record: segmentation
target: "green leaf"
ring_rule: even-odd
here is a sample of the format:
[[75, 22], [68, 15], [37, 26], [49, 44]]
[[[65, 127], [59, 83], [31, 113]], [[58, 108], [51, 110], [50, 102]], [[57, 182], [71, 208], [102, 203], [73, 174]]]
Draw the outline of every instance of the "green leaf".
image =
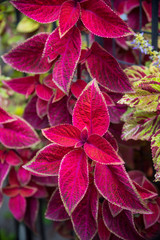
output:
[[155, 133], [156, 129], [160, 127], [160, 116], [159, 116], [155, 113], [150, 113], [142, 111], [134, 111], [133, 109], [132, 113], [129, 113], [127, 117], [126, 115], [124, 120], [124, 118], [121, 119], [126, 121], [123, 127], [122, 134], [122, 138], [125, 140], [133, 139], [136, 140], [145, 140], [150, 141], [153, 134]]
[[40, 24], [37, 22], [31, 19], [26, 16], [22, 18], [22, 19], [17, 26], [17, 31], [21, 33], [30, 33], [35, 31], [38, 30], [39, 26], [40, 28]]
[[159, 128], [153, 136], [152, 135], [151, 144], [152, 155], [155, 171], [156, 169], [155, 180], [156, 181], [160, 181], [160, 130]]

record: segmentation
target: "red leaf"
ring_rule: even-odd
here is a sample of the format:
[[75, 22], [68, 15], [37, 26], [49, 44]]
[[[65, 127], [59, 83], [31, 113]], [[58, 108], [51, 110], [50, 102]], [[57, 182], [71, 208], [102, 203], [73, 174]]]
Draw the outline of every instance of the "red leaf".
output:
[[25, 186], [21, 188], [20, 191], [21, 196], [26, 197], [30, 197], [34, 195], [37, 190], [37, 188], [28, 186]]
[[88, 240], [93, 239], [94, 235], [95, 236], [97, 229], [97, 227], [95, 219], [92, 213], [93, 209], [93, 204], [91, 209], [91, 201], [95, 202], [94, 203], [94, 212], [97, 212], [97, 204], [96, 204], [98, 201], [97, 197], [94, 192], [94, 185], [89, 185], [88, 191], [84, 197], [75, 209], [72, 214], [72, 220], [74, 229], [79, 239], [84, 240]]
[[94, 134], [90, 136], [87, 141], [84, 145], [84, 149], [89, 158], [101, 164], [114, 165], [119, 165], [124, 164], [123, 160], [120, 158], [114, 149], [107, 140], [99, 136], [99, 135]]
[[16, 116], [16, 120], [15, 121], [3, 124], [3, 127], [0, 128], [0, 140], [3, 145], [9, 148], [15, 148], [19, 149], [20, 148], [24, 148], [29, 147], [35, 144], [39, 143], [39, 139], [37, 134], [27, 122], [21, 118]]
[[126, 36], [133, 34], [131, 30], [121, 18], [107, 5], [102, 1], [100, 0], [89, 0], [81, 4], [82, 9], [81, 10], [81, 18], [83, 23], [88, 30], [94, 34], [103, 37], [114, 38]]
[[65, 0], [45, 0], [45, 2], [41, 0], [12, 0], [11, 2], [13, 5], [15, 7], [24, 14], [33, 19], [41, 23], [50, 23], [55, 21], [58, 19], [61, 5]]
[[68, 99], [66, 95], [65, 97], [64, 97], [58, 101], [57, 102], [53, 102], [53, 100], [51, 99], [48, 106], [48, 117], [50, 125], [51, 126], [53, 126], [66, 123], [70, 124], [71, 122], [71, 116], [68, 111], [67, 106], [67, 99]]
[[43, 119], [43, 118], [47, 113], [47, 108], [48, 102], [39, 98], [38, 97], [36, 104], [36, 111], [39, 118]]
[[40, 33], [28, 39], [24, 42], [20, 44], [16, 47], [11, 50], [10, 52], [2, 56], [3, 61], [13, 67], [15, 69], [22, 72], [31, 73], [37, 73], [41, 74], [46, 72], [52, 67], [52, 63], [48, 63], [48, 61], [47, 56], [42, 57], [46, 41], [49, 35], [48, 33]]
[[109, 116], [107, 107], [104, 99], [102, 93], [101, 93], [95, 80], [92, 80], [86, 87], [81, 94], [74, 108], [72, 121], [73, 119], [73, 125], [77, 127], [81, 130], [85, 127], [87, 127], [89, 135], [93, 133], [97, 134], [102, 136], [107, 131], [109, 124]]
[[62, 124], [64, 125], [60, 125], [46, 129], [42, 130], [43, 135], [50, 141], [58, 144], [65, 147], [69, 147], [73, 146], [80, 141], [81, 141], [81, 137], [80, 139], [81, 134], [80, 130], [76, 127], [68, 124]]
[[65, 155], [61, 163], [60, 169], [59, 172], [59, 186], [61, 197], [64, 203], [66, 209], [69, 214], [73, 212], [76, 207], [83, 198], [87, 190], [88, 186], [89, 179], [88, 174], [88, 165], [87, 158], [83, 150], [79, 148], [72, 151]]
[[60, 29], [59, 27], [61, 37], [63, 37], [77, 22], [79, 18], [80, 12], [80, 6], [79, 2], [75, 2], [74, 0], [70, 0], [66, 1], [62, 4], [59, 17], [59, 23]]
[[97, 188], [104, 198], [105, 198], [110, 202], [124, 209], [126, 209], [139, 213], [149, 213], [143, 201], [138, 194], [127, 173], [125, 170], [124, 166], [120, 165], [104, 165], [106, 166], [97, 163], [96, 165], [95, 172], [95, 183]]
[[111, 233], [108, 229], [104, 224], [103, 218], [101, 218], [100, 220], [99, 218], [98, 225], [98, 233], [100, 240], [110, 240]]
[[51, 97], [53, 94], [53, 93], [52, 89], [51, 89], [46, 86], [42, 84], [38, 84], [36, 87], [36, 93], [39, 98], [46, 101], [49, 101]]
[[108, 205], [111, 213], [113, 217], [117, 217], [116, 216], [123, 211], [123, 209], [114, 204], [113, 204], [109, 202], [108, 201]]
[[[23, 116], [25, 120], [29, 123], [36, 129], [42, 129], [49, 126], [48, 120], [46, 115], [42, 119], [38, 116], [38, 112], [40, 115], [40, 112], [38, 110], [37, 96], [33, 96], [28, 103], [25, 109], [24, 114]], [[43, 110], [42, 108], [41, 110]]]
[[73, 149], [72, 148], [62, 147], [54, 144], [50, 144], [38, 152], [32, 161], [31, 161], [25, 165], [25, 169], [26, 169], [34, 173], [36, 173], [42, 175], [51, 176], [58, 175], [58, 174], [60, 163], [65, 154], [66, 154]]
[[104, 201], [103, 206], [103, 216], [104, 222], [107, 228], [117, 236], [125, 240], [138, 240], [143, 239], [138, 233], [135, 227], [133, 219], [133, 215], [131, 212], [124, 210], [115, 217], [113, 217], [109, 209], [108, 202], [106, 201]]
[[70, 89], [71, 82], [74, 72], [75, 69], [79, 60], [81, 51], [81, 35], [79, 30], [77, 27], [73, 27], [72, 29], [65, 34], [65, 36], [60, 39], [60, 37], [57, 29], [52, 33], [50, 35], [47, 41], [44, 55], [50, 59], [50, 61], [54, 60], [56, 58], [60, 55], [62, 56], [59, 59], [55, 64], [53, 71], [53, 80], [60, 90], [61, 89], [64, 93], [68, 94]]
[[15, 218], [19, 221], [21, 221], [23, 219], [26, 209], [26, 202], [25, 198], [18, 194], [18, 195], [12, 198], [10, 198], [9, 203], [9, 208], [14, 217]]
[[16, 186], [8, 186], [4, 188], [3, 189], [3, 193], [8, 196], [10, 197], [14, 197], [18, 195], [19, 193], [20, 195], [20, 189]]
[[5, 159], [8, 164], [13, 166], [17, 166], [21, 164], [22, 162], [22, 158], [21, 160], [20, 156], [17, 155], [16, 152], [15, 152], [12, 150], [11, 150], [5, 154]]
[[0, 124], [6, 123], [9, 122], [16, 120], [15, 119], [3, 109], [0, 107]]
[[72, 83], [71, 87], [71, 91], [73, 95], [77, 98], [78, 98], [81, 93], [86, 86], [88, 84], [84, 81], [79, 79], [80, 80], [76, 80], [78, 81]]
[[3, 83], [16, 92], [27, 96], [27, 97], [32, 94], [35, 89], [35, 84], [39, 82], [39, 75], [34, 75], [36, 76], [29, 76], [21, 78], [18, 78], [12, 79], [8, 81], [3, 81]]
[[103, 48], [96, 42], [94, 42], [91, 47], [90, 52], [90, 54], [86, 60], [86, 65], [88, 70], [93, 78], [97, 78], [95, 79], [105, 88], [115, 92], [122, 93], [130, 92], [132, 91], [131, 86], [128, 79], [126, 75], [121, 68], [119, 64], [114, 57], [113, 57]]
[[66, 211], [63, 203], [60, 196], [58, 188], [52, 195], [49, 201], [45, 215], [46, 218], [51, 220], [54, 221], [62, 221], [62, 220], [64, 221], [69, 219], [69, 217]]
[[148, 202], [148, 204], [147, 204], [149, 209], [152, 211], [152, 214], [144, 214], [143, 216], [145, 228], [146, 229], [152, 226], [158, 221], [160, 214], [160, 209], [157, 203], [155, 202]]

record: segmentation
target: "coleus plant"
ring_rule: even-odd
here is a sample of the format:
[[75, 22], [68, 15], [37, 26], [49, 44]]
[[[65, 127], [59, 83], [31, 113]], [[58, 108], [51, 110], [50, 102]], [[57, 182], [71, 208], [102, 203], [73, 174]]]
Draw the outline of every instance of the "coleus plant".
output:
[[[82, 45], [81, 31], [108, 38], [115, 38], [129, 36], [133, 34], [132, 30], [126, 24], [111, 8], [110, 0], [52, 0], [48, 1], [36, 0], [11, 0], [12, 5], [26, 15], [41, 23], [50, 23], [58, 20], [59, 25], [52, 33], [40, 32], [14, 48], [8, 53], [2, 56], [3, 60], [16, 70], [30, 74], [26, 77], [16, 78], [7, 81], [3, 81], [4, 85], [21, 94], [25, 95], [29, 99], [22, 118], [8, 114], [4, 109], [0, 108], [0, 126], [1, 130], [0, 139], [2, 144], [0, 174], [2, 173], [0, 191], [10, 197], [10, 209], [16, 219], [22, 220], [35, 231], [35, 221], [38, 209], [38, 197], [47, 197], [46, 186], [52, 186], [48, 192], [49, 200], [46, 212], [46, 218], [56, 221], [68, 221], [72, 226], [77, 236], [82, 240], [97, 239], [141, 239], [145, 238], [140, 229], [134, 218], [139, 214], [146, 216], [151, 215], [151, 218], [143, 217], [150, 227], [159, 221], [158, 215], [153, 217], [155, 208], [146, 199], [154, 198], [152, 204], [156, 201], [158, 210], [157, 192], [149, 189], [130, 177], [125, 168], [125, 163], [120, 156], [116, 140], [108, 130], [111, 122], [119, 124], [121, 114], [125, 111], [125, 107], [120, 108], [120, 104], [116, 103], [124, 93], [133, 94], [133, 90], [127, 76], [118, 63], [108, 52], [95, 41], [85, 50]], [[46, 144], [48, 140], [53, 143], [46, 146], [36, 153], [31, 147], [39, 142], [38, 136], [26, 121], [30, 123], [35, 129], [41, 129], [46, 140], [40, 135], [42, 146]], [[8, 174], [10, 183], [6, 186], [1, 185]], [[87, 84], [87, 75], [95, 79]], [[29, 148], [32, 155], [23, 148]], [[15, 154], [15, 159], [9, 160]], [[15, 206], [19, 201], [19, 207]], [[41, 147], [37, 146], [36, 151]], [[29, 211], [32, 207], [33, 212]], [[32, 156], [33, 160], [29, 161]]]

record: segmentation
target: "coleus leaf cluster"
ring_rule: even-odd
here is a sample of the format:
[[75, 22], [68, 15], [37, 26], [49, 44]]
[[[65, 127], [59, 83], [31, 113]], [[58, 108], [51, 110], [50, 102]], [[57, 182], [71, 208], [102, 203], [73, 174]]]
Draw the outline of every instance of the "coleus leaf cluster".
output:
[[[25, 165], [26, 169], [36, 174], [40, 174], [46, 176], [58, 176], [58, 186], [59, 192], [54, 193], [49, 203], [48, 209], [46, 214], [50, 218], [57, 220], [58, 216], [65, 219], [71, 216], [75, 231], [81, 239], [91, 239], [96, 232], [96, 225], [98, 213], [98, 208], [96, 203], [98, 196], [102, 196], [111, 203], [123, 209], [135, 212], [147, 213], [147, 209], [143, 201], [124, 168], [124, 163], [116, 151], [109, 142], [105, 138], [105, 134], [109, 126], [109, 116], [107, 106], [104, 98], [95, 80], [92, 80], [85, 88], [80, 95], [74, 108], [73, 112], [72, 121], [73, 125], [64, 124], [49, 128], [42, 131], [45, 137], [53, 143], [39, 151], [34, 159]], [[88, 226], [90, 221], [93, 222], [92, 227], [84, 232], [82, 231], [84, 224]], [[60, 205], [57, 209], [53, 211], [54, 202], [58, 197]], [[90, 217], [90, 207], [92, 212], [94, 209], [94, 216]], [[82, 211], [85, 215], [86, 223], [83, 222], [83, 216]], [[95, 197], [90, 195], [95, 191]], [[92, 185], [95, 190], [90, 190]], [[93, 200], [93, 207], [92, 204], [89, 199]]]
[[160, 169], [159, 160], [159, 130], [160, 126], [159, 119], [160, 118], [159, 113], [159, 104], [160, 82], [159, 73], [155, 67], [151, 65], [149, 68], [145, 67], [140, 67], [132, 66], [125, 70], [135, 91], [134, 93], [125, 94], [119, 102], [120, 103], [128, 105], [131, 109], [122, 117], [125, 122], [123, 129], [122, 137], [127, 140], [130, 139], [139, 140], [144, 140], [151, 141], [152, 156], [156, 173], [155, 177], [158, 182], [159, 180], [159, 173]]

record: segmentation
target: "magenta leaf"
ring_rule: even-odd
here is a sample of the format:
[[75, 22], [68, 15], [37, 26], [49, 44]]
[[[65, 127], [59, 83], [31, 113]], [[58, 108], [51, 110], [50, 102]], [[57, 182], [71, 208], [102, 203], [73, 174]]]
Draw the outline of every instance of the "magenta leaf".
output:
[[108, 205], [111, 213], [113, 217], [116, 217], [123, 209], [114, 204], [113, 204], [109, 202], [108, 201]]
[[100, 218], [98, 221], [98, 233], [100, 240], [110, 240], [111, 233], [105, 225], [103, 219], [104, 218]]
[[30, 76], [19, 78], [12, 79], [7, 81], [4, 81], [2, 82], [14, 91], [21, 94], [26, 95], [27, 97], [33, 93], [34, 92], [36, 83], [40, 82], [39, 81], [39, 75], [34, 75], [36, 76]]
[[141, 198], [145, 200], [146, 199], [148, 199], [153, 198], [157, 196], [157, 193], [153, 192], [152, 192], [149, 190], [141, 186], [137, 183], [133, 181], [133, 183], [136, 188], [136, 189], [141, 197]]
[[83, 150], [84, 149], [79, 148], [72, 151], [65, 155], [61, 163], [59, 173], [59, 186], [61, 197], [64, 203], [66, 209], [69, 214], [73, 212], [76, 207], [83, 198], [87, 190], [88, 186], [89, 179], [88, 172], [88, 165], [87, 158]]
[[3, 183], [7, 176], [10, 169], [10, 165], [7, 163], [6, 162], [2, 163], [0, 158], [0, 190], [2, 187]]
[[103, 48], [96, 42], [94, 42], [91, 47], [89, 51], [90, 54], [86, 60], [86, 65], [88, 70], [93, 78], [97, 78], [95, 79], [104, 87], [110, 90], [115, 92], [124, 93], [132, 91], [130, 83], [126, 75], [121, 68], [119, 64], [112, 55], [111, 55]]
[[62, 4], [59, 17], [59, 23], [60, 29], [59, 27], [61, 37], [62, 37], [75, 25], [79, 18], [80, 12], [80, 6], [79, 2], [75, 2], [74, 0], [70, 0], [66, 1]]
[[36, 129], [42, 129], [49, 126], [48, 120], [46, 115], [42, 118], [41, 118], [37, 115], [41, 113], [37, 110], [39, 110], [37, 106], [38, 104], [38, 100], [37, 96], [33, 96], [28, 103], [25, 109], [23, 117], [27, 122], [31, 124], [31, 126], [35, 128]]
[[35, 224], [38, 213], [39, 205], [39, 201], [35, 198], [28, 198], [27, 201], [27, 206], [25, 214], [24, 219], [25, 224], [33, 231], [35, 232], [36, 231], [36, 227]]
[[21, 158], [15, 151], [11, 150], [7, 152], [5, 152], [5, 160], [9, 165], [16, 166], [20, 165], [22, 163], [22, 159]]
[[99, 135], [94, 134], [90, 136], [87, 141], [84, 145], [84, 149], [88, 157], [97, 162], [101, 164], [114, 165], [119, 165], [124, 164], [123, 160], [118, 155], [114, 149], [109, 142], [105, 139], [99, 136]]
[[48, 102], [39, 98], [38, 97], [36, 104], [36, 111], [39, 118], [43, 119], [47, 113], [47, 108]]
[[65, 154], [66, 154], [73, 149], [69, 147], [62, 147], [58, 145], [52, 144], [50, 144], [38, 152], [32, 161], [31, 161], [24, 166], [24, 168], [34, 173], [35, 173], [46, 176], [51, 176], [58, 175], [58, 174], [60, 163]]
[[124, 209], [126, 209], [139, 213], [149, 213], [149, 211], [140, 197], [126, 171], [125, 170], [124, 166], [120, 165], [104, 165], [106, 166], [97, 163], [96, 165], [95, 172], [95, 183], [97, 188], [104, 198], [105, 198], [110, 202]]
[[[98, 199], [94, 192], [92, 191], [94, 187], [93, 185], [89, 185], [87, 193], [75, 209], [72, 214], [72, 220], [74, 229], [78, 237], [82, 240], [88, 240], [93, 239], [97, 231], [97, 226], [96, 221], [93, 215], [93, 208], [95, 213], [96, 212], [98, 211], [97, 206]], [[94, 201], [94, 208], [91, 204], [92, 201]], [[92, 198], [93, 196], [93, 200]]]
[[118, 149], [118, 144], [116, 140], [112, 134], [108, 131], [107, 131], [103, 137], [110, 143], [117, 153]]
[[21, 221], [23, 219], [26, 209], [26, 199], [20, 195], [18, 193], [18, 195], [12, 198], [10, 198], [9, 203], [9, 208], [14, 217], [19, 221]]
[[[51, 126], [53, 126], [61, 124], [66, 123], [70, 124], [72, 122], [70, 113], [69, 112], [67, 108], [67, 103], [68, 97], [66, 96], [64, 97], [58, 101], [52, 103], [52, 98], [50, 101], [48, 105], [48, 117], [50, 125]], [[54, 102], [54, 99], [53, 100]]]
[[48, 177], [44, 176], [32, 176], [32, 178], [36, 183], [41, 185], [44, 186], [42, 185], [49, 186], [57, 186], [58, 184], [58, 176], [46, 176]]
[[8, 53], [2, 56], [3, 61], [13, 67], [15, 69], [22, 72], [31, 73], [39, 73], [39, 74], [47, 72], [52, 66], [52, 63], [48, 63], [47, 56], [42, 56], [43, 54], [44, 49], [46, 41], [49, 35], [48, 33], [40, 33], [28, 39], [24, 42], [20, 44]]
[[26, 121], [21, 118], [16, 116], [15, 119], [16, 119], [15, 121], [3, 124], [3, 125], [0, 129], [0, 140], [3, 145], [9, 148], [15, 148], [19, 149], [20, 148], [24, 148], [29, 147], [38, 143], [39, 143], [39, 138], [35, 131], [32, 128]]
[[103, 206], [103, 216], [104, 222], [107, 228], [117, 236], [125, 240], [138, 240], [143, 239], [138, 233], [135, 227], [133, 219], [133, 214], [129, 211], [124, 210], [117, 215], [118, 216], [113, 217], [109, 209], [108, 202], [106, 201], [104, 201]]
[[113, 38], [121, 37], [126, 36], [133, 34], [131, 30], [121, 18], [107, 5], [102, 1], [100, 0], [89, 0], [81, 4], [81, 18], [83, 23], [88, 30], [94, 34], [102, 37]]
[[33, 19], [41, 23], [49, 23], [53, 22], [57, 20], [59, 16], [61, 4], [66, 0], [45, 0], [45, 2], [41, 0], [11, 0], [11, 2], [13, 5], [15, 7], [24, 14]]
[[59, 190], [57, 189], [52, 195], [49, 201], [45, 215], [46, 218], [51, 220], [54, 221], [64, 221], [69, 219], [69, 216], [66, 211], [63, 203], [60, 196]]
[[60, 125], [53, 127], [42, 130], [43, 135], [50, 141], [58, 144], [65, 147], [69, 147], [73, 146], [80, 141], [81, 141], [81, 137], [80, 139], [81, 134], [80, 130], [76, 127], [68, 124], [64, 124]]
[[21, 166], [18, 170], [17, 175], [18, 181], [23, 185], [27, 185], [31, 179], [31, 173], [23, 168]]
[[73, 111], [73, 117], [72, 122], [73, 120], [73, 125], [77, 127], [82, 131], [85, 126], [88, 130], [89, 135], [93, 133], [97, 134], [102, 136], [108, 130], [109, 122], [109, 116], [107, 106], [103, 97], [102, 93], [101, 93], [95, 79], [88, 84], [79, 97]]
[[15, 119], [3, 109], [0, 107], [0, 124], [6, 123], [9, 122], [16, 120]]
[[61, 56], [57, 61], [54, 66], [53, 73], [53, 79], [55, 83], [64, 93], [68, 94], [70, 89], [71, 81], [76, 67], [80, 57], [81, 49], [81, 36], [80, 32], [78, 28], [74, 26], [71, 30], [66, 33], [65, 36], [60, 39], [60, 37], [57, 29], [52, 33], [50, 35], [47, 41], [46, 46], [45, 53], [44, 55], [50, 59], [50, 61], [54, 60], [57, 56]]
[[148, 202], [148, 204], [147, 204], [149, 208], [152, 212], [152, 214], [144, 214], [143, 216], [145, 228], [146, 229], [152, 226], [158, 221], [160, 214], [160, 209], [156, 201], [152, 201], [154, 202]]
[[14, 197], [18, 195], [19, 193], [20, 195], [20, 190], [19, 186], [13, 186], [15, 185], [11, 186], [12, 185], [8, 186], [7, 185], [4, 189], [3, 187], [3, 193], [8, 196], [10, 197]]

